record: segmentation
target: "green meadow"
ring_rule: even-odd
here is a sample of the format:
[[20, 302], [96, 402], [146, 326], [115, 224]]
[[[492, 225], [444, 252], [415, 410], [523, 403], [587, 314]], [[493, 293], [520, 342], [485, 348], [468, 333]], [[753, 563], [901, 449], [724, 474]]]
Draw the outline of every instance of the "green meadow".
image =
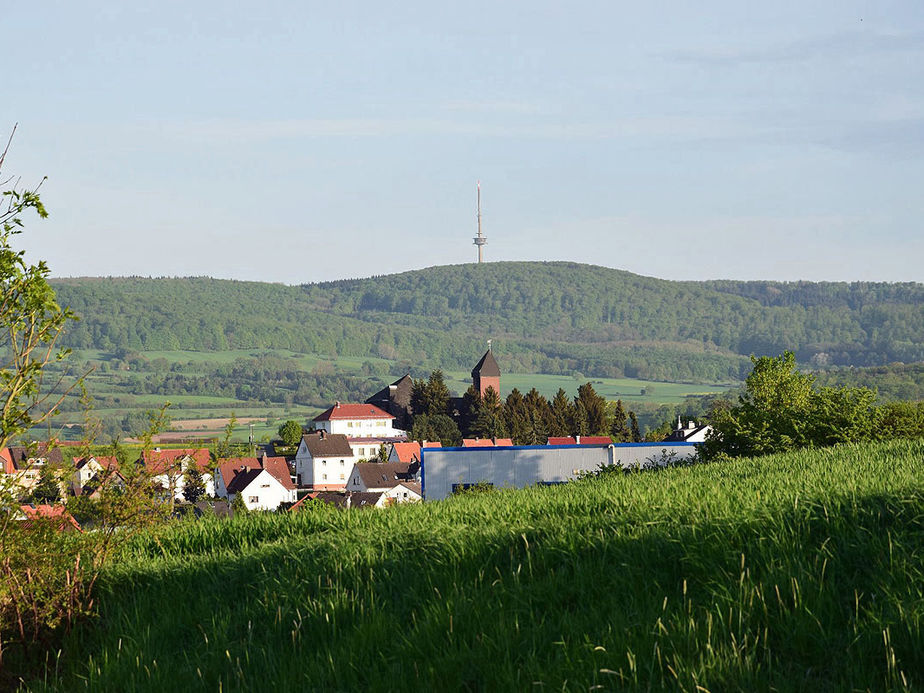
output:
[[169, 524], [127, 543], [99, 584], [98, 618], [74, 630], [50, 656], [48, 678], [23, 686], [30, 690], [104, 691], [395, 690], [564, 690], [801, 691], [912, 690], [924, 684], [924, 442], [893, 442], [805, 451], [762, 458], [629, 474], [616, 473], [555, 487], [489, 491], [414, 506], [344, 511], [315, 506], [297, 514], [264, 514]]

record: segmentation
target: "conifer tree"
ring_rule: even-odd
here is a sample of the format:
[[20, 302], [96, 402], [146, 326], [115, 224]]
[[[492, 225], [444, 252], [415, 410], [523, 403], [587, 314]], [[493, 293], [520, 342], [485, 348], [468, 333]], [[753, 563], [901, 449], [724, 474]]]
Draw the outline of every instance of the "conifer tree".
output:
[[548, 435], [558, 437], [571, 435], [572, 407], [564, 390], [560, 387], [551, 403], [551, 407], [548, 430]]
[[642, 436], [639, 427], [638, 421], [635, 412], [630, 410], [629, 415], [631, 430], [631, 442], [637, 443], [642, 441]]
[[610, 431], [610, 435], [615, 442], [629, 442], [631, 439], [631, 431], [628, 425], [628, 417], [620, 398], [612, 407]]

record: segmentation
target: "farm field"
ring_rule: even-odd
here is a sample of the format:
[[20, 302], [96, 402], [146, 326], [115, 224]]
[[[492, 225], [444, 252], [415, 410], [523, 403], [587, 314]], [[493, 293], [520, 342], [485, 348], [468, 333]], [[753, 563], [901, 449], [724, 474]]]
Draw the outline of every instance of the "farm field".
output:
[[[78, 371], [94, 367], [87, 379], [87, 387], [96, 399], [95, 415], [117, 422], [133, 411], [137, 419], [144, 410], [157, 408], [164, 402], [171, 402], [170, 417], [175, 420], [213, 419], [227, 421], [232, 412], [240, 419], [254, 418], [254, 435], [257, 440], [272, 437], [281, 423], [288, 419], [307, 421], [336, 399], [349, 400], [351, 394], [340, 389], [338, 378], [353, 378], [352, 398], [360, 401], [397, 378], [396, 371], [403, 369], [396, 362], [373, 358], [340, 357], [335, 359], [316, 354], [305, 354], [282, 349], [242, 349], [222, 351], [145, 351], [119, 357], [114, 354], [95, 350], [78, 350], [70, 358]], [[544, 374], [504, 373], [501, 382], [504, 397], [515, 387], [526, 393], [532, 386], [551, 399], [560, 387], [573, 397], [583, 382], [592, 382], [596, 390], [608, 399], [623, 399], [628, 407], [640, 410], [643, 423], [657, 425], [655, 410], [661, 405], [683, 406], [686, 397], [727, 391], [729, 384], [699, 385], [654, 382], [636, 379], [588, 378]], [[219, 371], [239, 367], [241, 363], [258, 364], [269, 361], [304, 374], [317, 374], [320, 383], [327, 379], [332, 383], [324, 394], [316, 392], [309, 401], [281, 402], [279, 395], [273, 400], [251, 387], [251, 396], [231, 396], [240, 376], [214, 375]], [[196, 385], [200, 394], [191, 394], [173, 386], [163, 394], [144, 392], [147, 382], [167, 382], [194, 383], [198, 379], [208, 379], [231, 390], [217, 396], [210, 385]], [[446, 372], [447, 385], [461, 396], [471, 383], [470, 373], [465, 371]], [[80, 423], [83, 415], [75, 403], [57, 419], [60, 425]], [[247, 440], [249, 427], [240, 426], [233, 437], [239, 441]], [[73, 428], [61, 431], [61, 438], [79, 438], [79, 429]], [[223, 422], [210, 429], [216, 435], [223, 434]], [[282, 380], [275, 391], [285, 393], [288, 380]], [[294, 399], [296, 387], [291, 387], [289, 399]], [[201, 425], [192, 425], [198, 434], [202, 434]], [[109, 436], [117, 430], [110, 425]], [[123, 435], [130, 433], [123, 425]], [[247, 366], [243, 374], [252, 372]], [[423, 377], [425, 371], [414, 373]]]
[[924, 473], [922, 441], [854, 445], [644, 473], [614, 474], [560, 486], [468, 494], [437, 503], [343, 512], [319, 506], [297, 514], [264, 514], [168, 525], [126, 544], [100, 584], [99, 618], [69, 634], [46, 680], [29, 683], [27, 690], [160, 691], [178, 687], [189, 690], [585, 690], [903, 690], [924, 686]]

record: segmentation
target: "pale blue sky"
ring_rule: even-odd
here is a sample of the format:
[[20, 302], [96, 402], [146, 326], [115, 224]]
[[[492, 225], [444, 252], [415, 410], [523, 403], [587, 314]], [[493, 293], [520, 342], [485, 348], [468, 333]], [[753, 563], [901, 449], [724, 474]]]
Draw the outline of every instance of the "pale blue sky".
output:
[[202, 275], [294, 283], [377, 274], [474, 260], [474, 181], [481, 178], [487, 260], [567, 259], [671, 279], [924, 280], [924, 3], [838, 0], [760, 3], [602, 2], [187, 2], [79, 2], [7, 3], [0, 13], [5, 52], [0, 128], [20, 127], [4, 170], [30, 182], [48, 176], [43, 195], [52, 217], [30, 223], [23, 241], [32, 257], [47, 259], [55, 275]]

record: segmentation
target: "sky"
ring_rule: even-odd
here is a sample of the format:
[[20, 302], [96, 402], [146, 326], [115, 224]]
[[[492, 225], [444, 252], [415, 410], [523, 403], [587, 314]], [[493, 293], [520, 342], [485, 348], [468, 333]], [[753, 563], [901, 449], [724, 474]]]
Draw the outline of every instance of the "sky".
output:
[[475, 184], [481, 180], [486, 261], [565, 260], [601, 265], [665, 279], [744, 279], [924, 282], [924, 4], [919, 0], [780, 0], [773, 2], [502, 2], [349, 2], [86, 2], [5, 3], [0, 15], [5, 57], [0, 125], [4, 138], [19, 123], [2, 173], [28, 187], [40, 181], [49, 219], [30, 218], [18, 242], [31, 260], [46, 259], [54, 276], [205, 276], [299, 284], [475, 261]]

